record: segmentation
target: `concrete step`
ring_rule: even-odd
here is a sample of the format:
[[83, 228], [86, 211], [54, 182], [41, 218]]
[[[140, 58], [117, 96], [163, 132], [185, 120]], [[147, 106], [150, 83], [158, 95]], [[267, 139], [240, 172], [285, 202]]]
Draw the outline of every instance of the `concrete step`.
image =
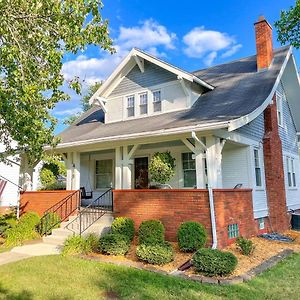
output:
[[49, 235], [51, 236], [47, 236], [43, 237], [43, 241], [45, 244], [58, 245], [56, 246], [63, 245], [65, 240], [66, 240], [67, 237], [63, 236], [55, 236]]
[[58, 229], [53, 229], [52, 231], [52, 235], [50, 236], [61, 236], [66, 237], [66, 238], [72, 234], [69, 230], [62, 228], [56, 228]]

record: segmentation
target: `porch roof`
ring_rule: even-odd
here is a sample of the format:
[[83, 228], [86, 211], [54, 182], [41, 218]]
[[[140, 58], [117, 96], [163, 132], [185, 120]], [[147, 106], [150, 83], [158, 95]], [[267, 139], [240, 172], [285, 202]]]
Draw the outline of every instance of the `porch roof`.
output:
[[257, 72], [256, 55], [206, 69], [197, 71], [192, 73], [217, 88], [200, 96], [193, 106], [189, 109], [147, 117], [105, 124], [103, 111], [98, 107], [93, 107], [85, 113], [72, 125], [65, 130], [60, 135], [62, 142], [57, 146], [63, 148], [64, 144], [97, 140], [125, 139], [126, 137], [140, 135], [148, 136], [155, 133], [184, 132], [184, 129], [191, 130], [211, 129], [215, 126], [224, 127], [228, 127], [231, 121], [237, 120], [250, 114], [262, 106], [270, 95], [290, 50], [290, 46], [286, 46], [274, 50], [274, 59], [272, 64], [269, 69], [261, 72]]

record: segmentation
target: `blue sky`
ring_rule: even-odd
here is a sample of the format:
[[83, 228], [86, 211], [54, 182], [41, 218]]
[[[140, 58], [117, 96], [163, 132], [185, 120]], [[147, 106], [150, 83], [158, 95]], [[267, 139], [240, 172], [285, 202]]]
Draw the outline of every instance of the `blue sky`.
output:
[[[222, 63], [243, 57], [255, 54], [255, 40], [253, 23], [257, 20], [259, 15], [264, 15], [271, 25], [279, 18], [281, 9], [287, 9], [294, 4], [295, 0], [257, 0], [245, 1], [237, 0], [223, 1], [219, 0], [201, 1], [188, 1], [154, 0], [150, 1], [136, 0], [103, 0], [104, 4], [102, 15], [109, 20], [111, 37], [113, 38], [117, 53], [113, 55], [107, 54], [98, 47], [88, 47], [86, 51], [75, 56], [68, 54], [64, 59], [63, 74], [67, 80], [77, 76], [84, 80], [83, 91], [87, 89], [87, 85], [106, 78], [129, 51], [134, 46], [145, 50], [173, 64], [186, 70], [191, 71]], [[52, 114], [60, 120], [56, 132], [63, 130], [62, 120], [66, 117], [80, 111], [79, 101], [80, 97], [71, 92], [71, 100], [57, 105]], [[281, 45], [277, 42], [276, 29], [273, 32], [274, 48]], [[298, 65], [300, 62], [300, 51], [294, 51]]]

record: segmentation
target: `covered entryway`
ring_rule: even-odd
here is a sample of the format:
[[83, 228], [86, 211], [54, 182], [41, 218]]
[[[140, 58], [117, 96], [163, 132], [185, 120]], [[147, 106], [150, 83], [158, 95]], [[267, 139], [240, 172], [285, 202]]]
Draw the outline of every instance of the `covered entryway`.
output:
[[148, 157], [138, 157], [134, 159], [134, 185], [135, 189], [147, 189], [149, 186], [148, 161]]

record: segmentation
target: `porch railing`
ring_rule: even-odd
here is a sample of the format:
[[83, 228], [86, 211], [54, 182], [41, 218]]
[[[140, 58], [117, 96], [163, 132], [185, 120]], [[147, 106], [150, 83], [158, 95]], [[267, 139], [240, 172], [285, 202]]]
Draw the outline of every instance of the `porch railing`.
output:
[[66, 220], [73, 213], [80, 208], [81, 196], [80, 190], [78, 190], [70, 194], [54, 205], [45, 211], [44, 215], [41, 219], [39, 227], [39, 233], [42, 235], [46, 235], [51, 234], [52, 230], [53, 229], [59, 226], [60, 223]]
[[83, 235], [81, 234], [85, 231], [104, 215], [108, 212], [113, 211], [113, 198], [112, 187], [99, 196], [98, 198], [93, 201], [87, 206], [85, 208], [81, 208], [78, 216], [67, 225], [66, 228], [76, 234]]

